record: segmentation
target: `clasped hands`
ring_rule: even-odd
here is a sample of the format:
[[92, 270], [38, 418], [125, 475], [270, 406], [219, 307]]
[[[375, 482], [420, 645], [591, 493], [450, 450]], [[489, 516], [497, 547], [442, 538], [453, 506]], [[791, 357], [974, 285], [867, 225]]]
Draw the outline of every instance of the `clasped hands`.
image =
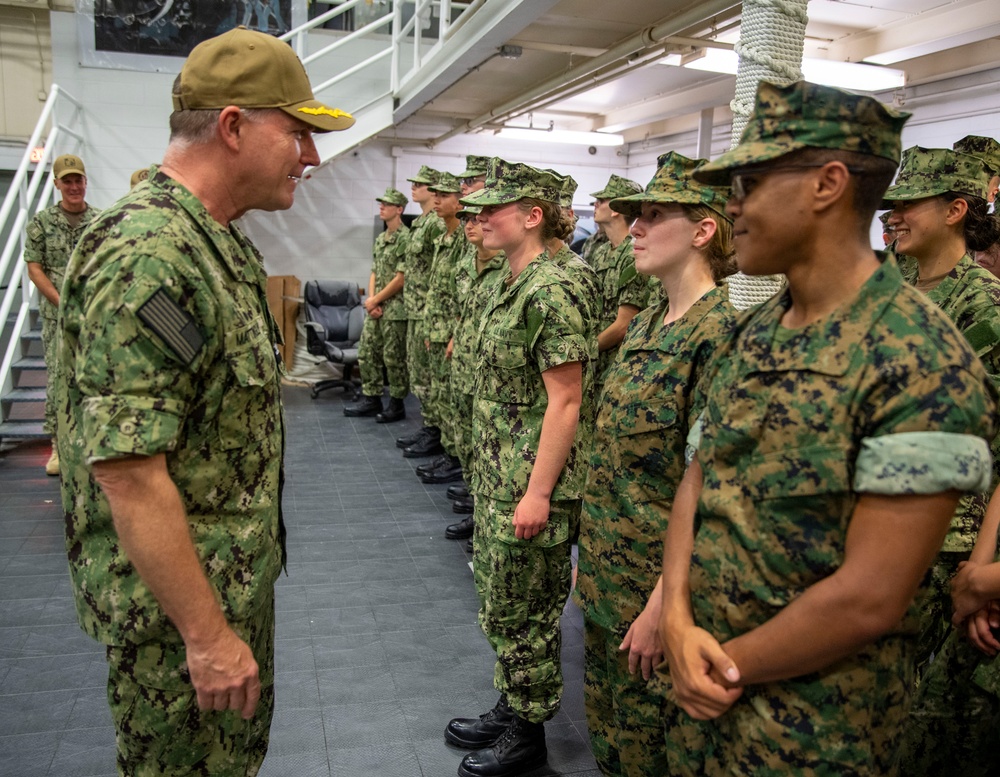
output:
[[717, 640], [707, 631], [691, 623], [680, 626], [671, 626], [661, 623], [661, 638], [670, 668], [671, 679], [678, 702], [691, 717], [700, 720], [709, 720], [719, 717], [729, 709], [742, 694], [739, 669]]

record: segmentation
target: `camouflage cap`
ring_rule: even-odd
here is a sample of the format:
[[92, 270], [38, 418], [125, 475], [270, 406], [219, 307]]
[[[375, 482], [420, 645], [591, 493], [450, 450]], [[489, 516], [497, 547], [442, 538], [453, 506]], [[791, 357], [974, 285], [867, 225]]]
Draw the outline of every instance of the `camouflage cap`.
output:
[[202, 42], [191, 51], [182, 68], [179, 78], [179, 92], [173, 95], [173, 110], [221, 109], [231, 105], [246, 108], [277, 108], [307, 124], [317, 133], [348, 129], [356, 122], [349, 113], [325, 105], [315, 99], [304, 67], [289, 45], [275, 37], [240, 26]]
[[986, 199], [990, 176], [983, 162], [975, 156], [948, 149], [928, 149], [915, 146], [905, 150], [895, 183], [889, 187], [883, 199], [882, 208], [892, 208], [894, 202], [920, 199], [953, 192]]
[[592, 192], [590, 196], [599, 199], [610, 200], [629, 196], [643, 192], [642, 186], [636, 182], [612, 173], [606, 186], [601, 190], [596, 192]]
[[436, 183], [441, 174], [440, 172], [423, 164], [417, 174], [413, 177], [407, 179], [409, 182], [424, 185], [432, 185]]
[[992, 176], [1000, 175], [1000, 142], [989, 137], [969, 135], [953, 144], [953, 150], [979, 157], [989, 170]]
[[86, 173], [83, 161], [77, 156], [70, 154], [65, 154], [56, 158], [53, 163], [52, 171], [54, 179], [60, 179], [66, 175], [75, 174], [86, 176]]
[[466, 155], [466, 170], [457, 175], [458, 179], [473, 178], [486, 175], [489, 161], [489, 157], [476, 155]]
[[574, 196], [578, 188], [578, 183], [570, 174], [563, 177], [563, 186], [560, 193], [560, 206], [565, 209], [572, 209]]
[[379, 202], [390, 205], [405, 207], [408, 202], [407, 197], [400, 191], [392, 187], [388, 187], [383, 195], [375, 199]]
[[436, 183], [428, 187], [432, 192], [449, 194], [461, 192], [461, 186], [460, 182], [456, 176], [450, 173], [445, 172], [441, 172]]
[[485, 189], [481, 189], [471, 193], [459, 201], [464, 205], [457, 215], [462, 216], [471, 216], [479, 214], [482, 210], [482, 206], [478, 204], [479, 200], [486, 196]]
[[878, 220], [880, 221], [884, 228], [889, 228], [888, 221], [891, 216], [891, 210], [888, 210], [878, 216]]
[[513, 163], [495, 157], [490, 160], [484, 188], [475, 194], [481, 195], [470, 203], [468, 197], [461, 199], [462, 203], [480, 206], [505, 204], [528, 198], [532, 198], [555, 203], [559, 202], [564, 179], [552, 172], [538, 169], [522, 163]]
[[714, 185], [726, 185], [733, 170], [768, 162], [804, 147], [847, 151], [886, 158], [898, 163], [901, 149], [900, 132], [910, 114], [889, 108], [873, 98], [803, 81], [781, 86], [763, 81], [758, 86], [755, 106], [738, 145], [718, 158], [698, 168], [694, 175], [697, 180]]
[[725, 206], [729, 196], [728, 188], [718, 187], [700, 183], [691, 176], [699, 165], [706, 162], [702, 159], [690, 159], [675, 152], [668, 152], [657, 159], [658, 168], [644, 192], [612, 200], [609, 207], [631, 219], [635, 219], [640, 215], [642, 202], [671, 203], [690, 205], [705, 205], [728, 220], [732, 220], [725, 212]]
[[148, 179], [149, 173], [149, 168], [140, 168], [132, 173], [130, 180], [130, 189], [134, 188], [139, 183]]

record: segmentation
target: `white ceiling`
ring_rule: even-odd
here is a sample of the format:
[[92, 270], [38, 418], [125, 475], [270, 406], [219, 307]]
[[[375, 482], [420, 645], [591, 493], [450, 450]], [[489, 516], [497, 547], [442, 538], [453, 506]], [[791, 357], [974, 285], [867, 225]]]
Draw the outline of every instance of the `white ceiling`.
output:
[[[685, 48], [681, 42], [658, 41], [624, 47], [628, 53], [612, 57], [639, 33], [704, 8], [722, 9], [717, 15], [674, 34], [722, 44], [738, 42], [741, 4], [679, 0], [562, 0], [507, 41], [523, 49], [519, 60], [503, 59], [495, 53], [395, 128], [398, 137], [442, 138], [464, 131], [490, 131], [505, 123], [518, 126], [529, 125], [581, 130], [604, 129], [622, 133], [629, 142], [696, 128], [701, 110], [714, 107], [717, 120], [727, 120], [736, 79], [729, 76], [656, 64], [667, 53]], [[805, 56], [844, 61], [877, 61], [907, 72], [907, 85], [925, 84], [1000, 67], [1000, 0], [873, 0], [863, 3], [844, 0], [810, 0], [804, 48]], [[560, 94], [559, 88], [582, 73], [571, 95]], [[544, 83], [553, 86], [531, 100], [523, 98]]]

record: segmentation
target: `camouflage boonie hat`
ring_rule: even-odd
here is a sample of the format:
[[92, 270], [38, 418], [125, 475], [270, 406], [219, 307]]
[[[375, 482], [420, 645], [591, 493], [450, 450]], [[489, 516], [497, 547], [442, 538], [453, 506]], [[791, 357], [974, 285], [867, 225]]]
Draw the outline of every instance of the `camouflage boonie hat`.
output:
[[648, 202], [706, 206], [730, 221], [732, 220], [725, 212], [725, 206], [729, 196], [728, 188], [712, 186], [695, 181], [692, 174], [697, 167], [707, 161], [702, 159], [693, 160], [675, 152], [668, 152], [657, 159], [658, 168], [644, 192], [626, 197], [614, 199], [610, 203], [611, 208], [631, 219], [637, 218], [641, 212], [641, 203]]
[[915, 146], [905, 150], [896, 180], [883, 197], [882, 209], [892, 208], [894, 202], [920, 199], [953, 192], [986, 199], [989, 180], [988, 172], [983, 162], [975, 156], [948, 149], [928, 149]]
[[405, 207], [408, 202], [407, 197], [400, 191], [392, 187], [388, 187], [383, 195], [376, 198], [377, 201], [385, 204], [397, 206]]
[[174, 110], [221, 109], [231, 105], [246, 108], [277, 108], [310, 126], [316, 132], [344, 130], [354, 125], [355, 119], [348, 113], [325, 105], [315, 99], [304, 66], [288, 44], [270, 35], [240, 26], [202, 42], [193, 48], [183, 65], [179, 78], [179, 92], [172, 95]]
[[888, 220], [891, 216], [891, 210], [885, 212], [878, 216], [878, 220], [880, 221], [884, 228], [889, 229]]
[[130, 189], [134, 188], [139, 183], [148, 179], [149, 173], [149, 168], [140, 168], [132, 173], [130, 180]]
[[72, 154], [65, 154], [56, 158], [53, 163], [52, 171], [54, 179], [60, 179], [67, 175], [73, 174], [86, 175], [84, 164], [82, 160], [77, 156]]
[[428, 186], [437, 183], [439, 177], [441, 173], [426, 165], [422, 165], [416, 176], [407, 179], [409, 182]]
[[476, 155], [466, 155], [466, 170], [457, 175], [458, 179], [473, 178], [486, 175], [489, 161], [489, 157]]
[[700, 167], [693, 175], [698, 181], [715, 185], [727, 185], [732, 171], [774, 160], [799, 149], [814, 148], [846, 151], [885, 158], [898, 163], [901, 149], [900, 131], [910, 114], [887, 107], [873, 98], [803, 81], [781, 86], [762, 81], [758, 87], [755, 106], [738, 145], [715, 160]]
[[953, 150], [978, 157], [988, 169], [992, 176], [1000, 175], [1000, 142], [992, 138], [988, 137], [969, 135], [953, 144]]
[[528, 198], [532, 198], [559, 204], [563, 179], [555, 173], [538, 169], [525, 164], [508, 162], [499, 158], [491, 158], [484, 188], [476, 193], [477, 197], [470, 201], [472, 195], [461, 200], [462, 204], [469, 204], [480, 206], [506, 204]]
[[614, 174], [612, 174], [606, 186], [601, 190], [590, 194], [591, 198], [608, 200], [622, 198], [643, 192], [641, 185], [634, 181]]
[[439, 176], [438, 181], [434, 184], [429, 186], [430, 191], [438, 193], [454, 193], [456, 194], [461, 192], [461, 186], [460, 182], [456, 176], [446, 172], [442, 172]]

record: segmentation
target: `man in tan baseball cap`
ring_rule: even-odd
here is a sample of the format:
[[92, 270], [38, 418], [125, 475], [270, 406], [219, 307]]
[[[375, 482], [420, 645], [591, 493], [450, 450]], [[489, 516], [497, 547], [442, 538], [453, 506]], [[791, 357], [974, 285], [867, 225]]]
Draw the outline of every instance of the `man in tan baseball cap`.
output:
[[29, 278], [38, 291], [42, 328], [42, 336], [47, 372], [47, 386], [45, 402], [44, 429], [53, 439], [51, 455], [45, 466], [46, 473], [51, 476], [59, 475], [60, 467], [56, 443], [55, 379], [58, 366], [56, 346], [58, 333], [57, 322], [59, 296], [65, 270], [71, 254], [85, 227], [100, 212], [86, 202], [87, 178], [83, 161], [74, 154], [62, 154], [54, 160], [52, 170], [54, 186], [60, 196], [60, 201], [37, 213], [27, 225], [24, 255]]
[[62, 369], [57, 430], [71, 572], [81, 627], [108, 647], [110, 709], [116, 729], [118, 771], [123, 774], [256, 774], [266, 754], [274, 700], [274, 584], [285, 558], [280, 492], [284, 438], [277, 343], [281, 336], [266, 307], [264, 260], [234, 221], [248, 211], [289, 209], [305, 168], [321, 163], [311, 134], [348, 128], [354, 118], [315, 100], [304, 69], [288, 45], [265, 34], [235, 28], [194, 48], [174, 85], [170, 140], [162, 164], [150, 167], [148, 177], [92, 223], [69, 263], [60, 308]]

